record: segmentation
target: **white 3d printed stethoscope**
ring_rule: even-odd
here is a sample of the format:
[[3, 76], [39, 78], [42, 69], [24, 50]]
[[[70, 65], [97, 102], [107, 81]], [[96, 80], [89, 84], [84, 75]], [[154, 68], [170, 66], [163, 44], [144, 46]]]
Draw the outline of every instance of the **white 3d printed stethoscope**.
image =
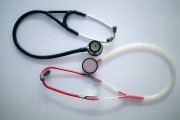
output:
[[[132, 45], [128, 45], [115, 50], [103, 57], [98, 59], [97, 61], [91, 58], [90, 59], [86, 59], [83, 63], [83, 68], [86, 72], [90, 73], [94, 72], [97, 68], [98, 63], [100, 63], [106, 60], [115, 56], [116, 55], [121, 54], [127, 52], [131, 50], [142, 50], [140, 49], [151, 51], [154, 53], [156, 53], [162, 57], [168, 64], [170, 68], [171, 72], [171, 80], [168, 86], [163, 90], [157, 94], [149, 96], [144, 96], [134, 95], [128, 94], [119, 90], [120, 89], [115, 88], [101, 80], [91, 75], [84, 73], [77, 72], [72, 70], [65, 69], [51, 66], [43, 69], [40, 75], [40, 79], [45, 87], [54, 91], [67, 95], [74, 97], [90, 100], [97, 100], [112, 99], [116, 99], [129, 98], [143, 100], [155, 100], [163, 97], [169, 93], [173, 86], [175, 82], [176, 76], [176, 71], [175, 66], [173, 62], [169, 56], [163, 51], [159, 48], [155, 46], [148, 44], [130, 44]], [[79, 95], [70, 93], [51, 87], [48, 85], [46, 83], [45, 77], [50, 74], [50, 69], [55, 69], [69, 72], [92, 78], [94, 80], [101, 84], [103, 86], [110, 89], [111, 90], [116, 93], [120, 94], [119, 96], [111, 97], [104, 97], [100, 98], [97, 96], [93, 96]]]

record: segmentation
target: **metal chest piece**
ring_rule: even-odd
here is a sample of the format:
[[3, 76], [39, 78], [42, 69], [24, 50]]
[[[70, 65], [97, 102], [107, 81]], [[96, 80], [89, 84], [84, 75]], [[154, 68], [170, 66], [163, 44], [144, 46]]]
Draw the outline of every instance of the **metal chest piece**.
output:
[[101, 54], [103, 50], [103, 47], [100, 42], [96, 41], [91, 41], [88, 46], [88, 53], [93, 56], [97, 56]]

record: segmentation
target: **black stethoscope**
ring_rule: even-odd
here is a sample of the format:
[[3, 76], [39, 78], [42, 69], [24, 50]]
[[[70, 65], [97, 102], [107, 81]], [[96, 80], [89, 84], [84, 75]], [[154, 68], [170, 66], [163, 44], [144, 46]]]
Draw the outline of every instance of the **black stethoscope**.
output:
[[[36, 10], [32, 10], [34, 11], [30, 11], [22, 15], [16, 22], [13, 29], [13, 39], [16, 46], [20, 51], [29, 56], [34, 58], [43, 59], [47, 59], [60, 57], [76, 53], [81, 52], [87, 52], [87, 50], [89, 54], [93, 56], [97, 56], [101, 54], [103, 50], [103, 45], [102, 47], [101, 43], [106, 43], [111, 42], [115, 37], [115, 35], [117, 28], [118, 27], [114, 26], [112, 27], [101, 21], [91, 16], [85, 14], [78, 11], [73, 10], [65, 11], [48, 11]], [[17, 39], [16, 33], [19, 25], [23, 20], [23, 19], [32, 14], [43, 14], [49, 17], [55, 21], [57, 23], [62, 26], [68, 31], [74, 34], [83, 38], [90, 39], [91, 41], [88, 45], [87, 47], [84, 47], [68, 51], [56, 54], [50, 55], [36, 55], [29, 52], [22, 48], [19, 43]], [[67, 20], [70, 15], [71, 15], [74, 14], [91, 19], [96, 21], [108, 27], [108, 28], [112, 29], [113, 35], [112, 37], [107, 38], [107, 40], [106, 41], [102, 41], [96, 40], [86, 36], [82, 35], [76, 31], [70, 28], [67, 23]], [[59, 19], [52, 15], [57, 13], [64, 13], [64, 16], [62, 21], [59, 20]]]

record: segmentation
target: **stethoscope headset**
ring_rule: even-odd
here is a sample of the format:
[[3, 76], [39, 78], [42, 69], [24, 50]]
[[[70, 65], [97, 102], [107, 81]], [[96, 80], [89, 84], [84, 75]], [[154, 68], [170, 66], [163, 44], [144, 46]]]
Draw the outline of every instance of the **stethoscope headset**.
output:
[[[93, 56], [97, 56], [101, 54], [103, 50], [103, 47], [101, 43], [108, 43], [112, 41], [115, 37], [115, 32], [116, 34], [117, 27], [115, 26], [112, 27], [101, 21], [93, 17], [75, 10], [63, 11], [48, 11], [36, 10], [32, 10], [34, 11], [30, 11], [22, 15], [16, 22], [13, 29], [13, 39], [16, 46], [21, 52], [31, 57], [41, 59], [49, 59], [54, 58], [61, 57], [76, 53], [83, 52], [87, 52], [87, 50], [89, 54]], [[58, 24], [65, 28], [65, 29], [73, 34], [83, 38], [91, 40], [87, 47], [84, 47], [60, 53], [51, 55], [36, 55], [31, 53], [27, 51], [23, 48], [20, 45], [17, 39], [16, 32], [17, 34], [17, 30], [20, 24], [24, 19], [25, 18], [33, 14], [42, 14], [47, 16], [53, 20]], [[73, 14], [78, 15], [83, 17], [91, 19], [104, 25], [110, 29], [112, 30], [113, 35], [110, 37], [105, 40], [107, 41], [102, 41], [96, 40], [86, 36], [82, 35], [68, 26], [67, 21], [68, 17]], [[57, 13], [63, 13], [64, 15], [63, 20], [61, 21], [52, 14], [56, 14]]]
[[[40, 79], [45, 87], [54, 91], [70, 96], [89, 100], [116, 99], [129, 98], [143, 100], [155, 100], [163, 97], [169, 93], [173, 86], [175, 82], [176, 76], [176, 72], [175, 65], [170, 57], [164, 51], [157, 47], [149, 44], [145, 44], [139, 43], [137, 44], [133, 44], [121, 47], [96, 60], [93, 58], [88, 58], [83, 61], [82, 66], [83, 69], [85, 73], [78, 72], [76, 71], [52, 66], [44, 68], [41, 72], [40, 77]], [[114, 39], [117, 28], [116, 26], [111, 27], [103, 22], [93, 17], [87, 15], [83, 13], [76, 11], [47, 11], [36, 10], [25, 13], [21, 16], [16, 22], [13, 29], [13, 39], [15, 44], [20, 51], [29, 56], [34, 58], [43, 59], [47, 59], [65, 56], [68, 55], [80, 52], [84, 52], [88, 51], [89, 54], [93, 56], [97, 56], [101, 54], [103, 50], [103, 45], [102, 47], [101, 43], [108, 43], [112, 41]], [[102, 62], [114, 57], [115, 56], [125, 53], [129, 51], [135, 51], [137, 50], [150, 51], [162, 57], [168, 64], [170, 68], [171, 72], [171, 77], [172, 79], [168, 86], [163, 90], [157, 94], [156, 95], [146, 96], [133, 95], [123, 92], [118, 89], [113, 87], [107, 83], [89, 74], [95, 73], [94, 72], [98, 69], [98, 65], [102, 63]], [[92, 40], [91, 41], [87, 47], [80, 48], [57, 54], [51, 55], [41, 56], [32, 54], [25, 50], [21, 47], [17, 40], [16, 33], [19, 25], [25, 17], [37, 13], [46, 15], [62, 26], [68, 31], [78, 36], [88, 39]], [[87, 77], [88, 77], [96, 81], [101, 85], [107, 88], [108, 88], [115, 93], [121, 94], [121, 95], [113, 97], [106, 97], [100, 98], [97, 96], [78, 95], [73, 93], [69, 93], [52, 87], [46, 84], [45, 80], [46, 78], [50, 73], [50, 69], [53, 69], [65, 71], [81, 75]], [[80, 34], [74, 30], [70, 28], [67, 24], [67, 18], [72, 14], [74, 14], [82, 16], [88, 18], [92, 19], [103, 24], [112, 30], [113, 34], [113, 36], [108, 38], [106, 41], [103, 41], [95, 40]], [[51, 14], [55, 14], [53, 13], [65, 13], [64, 18], [63, 16], [63, 21], [61, 21]]]

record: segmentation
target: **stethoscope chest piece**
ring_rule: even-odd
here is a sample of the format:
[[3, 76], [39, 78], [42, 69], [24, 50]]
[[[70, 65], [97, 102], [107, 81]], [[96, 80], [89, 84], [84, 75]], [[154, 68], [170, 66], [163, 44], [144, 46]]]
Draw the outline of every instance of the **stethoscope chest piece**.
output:
[[88, 46], [88, 53], [93, 56], [97, 56], [101, 54], [103, 50], [103, 47], [100, 42], [96, 41], [91, 41]]
[[92, 58], [88, 58], [84, 60], [82, 64], [82, 67], [85, 72], [89, 74], [93, 73], [97, 70], [98, 66], [98, 64], [96, 60]]

